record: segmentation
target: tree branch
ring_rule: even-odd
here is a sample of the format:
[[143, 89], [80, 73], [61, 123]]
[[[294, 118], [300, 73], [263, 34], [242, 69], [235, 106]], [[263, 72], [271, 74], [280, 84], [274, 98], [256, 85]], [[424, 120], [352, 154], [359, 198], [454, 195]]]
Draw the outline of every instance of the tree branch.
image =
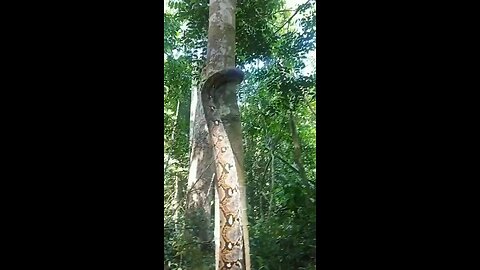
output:
[[311, 1], [309, 0], [303, 4], [299, 5], [299, 6], [291, 17], [286, 21], [285, 21], [281, 27], [275, 31], [274, 35], [279, 31], [288, 23], [292, 20], [294, 16], [298, 14], [301, 9]]

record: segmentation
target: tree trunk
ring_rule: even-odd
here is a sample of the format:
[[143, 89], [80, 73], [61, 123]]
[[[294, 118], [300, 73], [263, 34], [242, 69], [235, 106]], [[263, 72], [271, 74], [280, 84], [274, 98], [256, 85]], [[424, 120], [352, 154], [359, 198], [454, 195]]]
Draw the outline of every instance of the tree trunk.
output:
[[302, 150], [301, 149], [301, 144], [299, 135], [297, 129], [293, 114], [293, 112], [290, 112], [289, 116], [290, 128], [291, 130], [294, 149], [294, 160], [299, 172], [300, 176], [305, 183], [308, 183], [308, 179], [306, 173], [303, 163], [301, 155]]
[[[179, 178], [175, 173], [174, 178], [174, 194], [173, 201], [171, 205], [171, 209], [173, 213], [173, 220], [175, 223], [175, 228], [177, 228], [178, 212], [178, 207], [180, 200], [179, 182]], [[175, 132], [177, 128], [178, 119], [180, 107], [180, 98], [177, 102], [176, 112], [175, 116], [173, 129], [171, 137], [172, 144], [175, 140]], [[167, 159], [167, 167], [171, 156], [170, 154], [168, 161]], [[164, 175], [166, 172], [165, 170]]]
[[270, 153], [271, 157], [271, 183], [270, 190], [271, 188], [270, 196], [268, 212], [267, 217], [271, 217], [271, 215], [273, 207], [274, 189], [275, 179], [275, 166], [274, 168], [275, 161], [275, 157], [273, 153], [273, 148], [272, 148]]
[[243, 166], [243, 156], [242, 133], [239, 108], [237, 103], [236, 86], [243, 78], [243, 73], [235, 68], [235, 16], [236, 0], [210, 0], [208, 37], [207, 60], [201, 95], [214, 153], [216, 182], [216, 214], [215, 239], [216, 269], [245, 269], [250, 270], [250, 263], [248, 239], [248, 222], [246, 214], [246, 197]]
[[192, 269], [204, 269], [203, 263], [203, 259], [207, 258], [212, 255], [213, 249], [211, 246], [212, 240], [210, 233], [211, 210], [212, 192], [209, 193], [214, 171], [212, 145], [211, 145], [201, 99], [200, 90], [197, 83], [194, 78], [192, 82], [190, 118], [190, 159], [189, 174], [187, 188], [187, 206], [185, 215], [187, 224], [187, 228], [197, 228], [194, 230], [187, 229], [186, 234], [188, 241], [192, 243], [199, 242], [201, 245], [191, 245], [190, 260]]

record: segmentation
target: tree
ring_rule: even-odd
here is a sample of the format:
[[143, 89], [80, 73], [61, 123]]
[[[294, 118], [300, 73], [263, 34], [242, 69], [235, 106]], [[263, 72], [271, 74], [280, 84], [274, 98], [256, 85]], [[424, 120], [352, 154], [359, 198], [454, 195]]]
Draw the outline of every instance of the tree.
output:
[[[198, 269], [204, 266], [204, 260], [210, 257], [209, 255], [213, 252], [213, 248], [210, 248], [212, 240], [210, 231], [211, 211], [211, 206], [213, 186], [214, 169], [213, 148], [210, 139], [201, 99], [200, 86], [194, 78], [192, 81], [190, 115], [190, 148], [189, 173], [187, 191], [187, 208], [185, 213], [187, 222], [189, 228], [196, 228], [193, 230], [187, 230], [187, 238], [192, 242], [197, 239], [201, 243], [193, 247], [192, 263]], [[193, 234], [188, 234], [189, 231], [193, 232]], [[194, 69], [195, 73], [199, 69]]]
[[243, 167], [243, 147], [240, 115], [235, 86], [243, 80], [243, 72], [235, 68], [235, 16], [236, 0], [210, 0], [208, 38], [207, 61], [204, 71], [204, 83], [201, 90], [202, 101], [207, 122], [214, 153], [216, 183], [215, 212], [215, 247], [216, 269], [250, 269], [250, 265], [246, 208], [245, 185]]

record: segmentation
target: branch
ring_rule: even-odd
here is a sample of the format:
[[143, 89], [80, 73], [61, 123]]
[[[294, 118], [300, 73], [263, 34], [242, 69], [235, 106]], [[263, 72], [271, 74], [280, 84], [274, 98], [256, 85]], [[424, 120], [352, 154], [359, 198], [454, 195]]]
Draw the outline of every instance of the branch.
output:
[[[264, 170], [262, 179], [261, 183], [263, 184], [265, 180], [267, 171], [272, 160], [272, 156], [271, 155], [268, 161]], [[265, 199], [266, 200], [268, 200], [267, 196], [265, 194], [261, 193]]]
[[264, 183], [266, 177], [266, 173], [267, 171], [269, 166], [272, 159], [272, 157], [270, 157], [266, 165], [264, 170], [262, 179], [261, 183]]
[[309, 103], [313, 101], [314, 99], [315, 98], [310, 99], [310, 102], [305, 95], [304, 93], [304, 99], [306, 103], [308, 108], [309, 108], [311, 112], [314, 116], [314, 117], [316, 121], [316, 113], [310, 105]]
[[280, 10], [276, 12], [275, 11], [272, 15], [283, 12], [292, 11], [294, 10], [292, 9], [286, 9], [284, 10]]
[[286, 21], [285, 22], [280, 28], [275, 31], [274, 35], [283, 28], [286, 24], [290, 22], [296, 14], [298, 14], [301, 9], [311, 1], [309, 0], [303, 4], [300, 5], [296, 10], [292, 16]]
[[[277, 153], [273, 153], [274, 156], [278, 158], [290, 168], [297, 173], [300, 173], [298, 169], [293, 166], [287, 161], [278, 154]], [[266, 149], [271, 150], [269, 149], [265, 147]]]

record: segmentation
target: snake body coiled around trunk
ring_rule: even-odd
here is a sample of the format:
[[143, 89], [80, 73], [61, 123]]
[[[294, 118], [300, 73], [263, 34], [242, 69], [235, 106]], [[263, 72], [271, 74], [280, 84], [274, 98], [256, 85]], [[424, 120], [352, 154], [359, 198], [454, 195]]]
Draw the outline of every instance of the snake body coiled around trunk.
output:
[[226, 120], [222, 120], [222, 111], [228, 111], [221, 99], [225, 96], [225, 91], [234, 91], [235, 87], [243, 80], [244, 74], [241, 70], [234, 68], [230, 68], [215, 73], [206, 80], [201, 89], [202, 102], [207, 123], [213, 146], [214, 156], [216, 166], [215, 170], [216, 174], [216, 185], [218, 193], [220, 212], [220, 243], [219, 260], [218, 265], [220, 270], [233, 269], [244, 269], [244, 250], [243, 241], [241, 197], [234, 152], [233, 152], [229, 138], [224, 125]]

